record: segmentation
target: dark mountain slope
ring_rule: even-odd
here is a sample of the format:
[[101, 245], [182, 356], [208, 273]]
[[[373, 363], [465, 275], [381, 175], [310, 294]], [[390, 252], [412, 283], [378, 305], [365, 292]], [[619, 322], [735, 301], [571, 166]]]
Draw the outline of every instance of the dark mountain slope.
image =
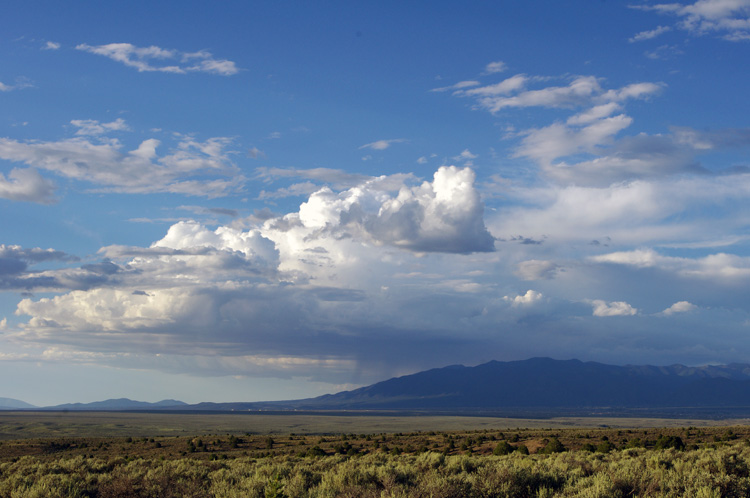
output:
[[647, 366], [617, 366], [574, 360], [563, 361], [546, 358], [533, 358], [525, 361], [503, 362], [494, 361], [473, 367], [453, 366], [430, 370], [389, 380], [358, 389], [306, 400], [283, 402], [283, 405], [306, 409], [460, 410], [546, 407], [693, 407], [750, 405], [750, 366], [733, 364], [724, 366], [688, 367], [677, 365], [663, 367]]

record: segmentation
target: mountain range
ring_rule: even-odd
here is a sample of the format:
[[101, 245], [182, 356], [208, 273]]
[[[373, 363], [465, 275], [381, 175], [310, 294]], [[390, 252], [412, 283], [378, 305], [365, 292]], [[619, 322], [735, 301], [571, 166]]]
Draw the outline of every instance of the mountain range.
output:
[[267, 402], [202, 403], [192, 405], [173, 400], [148, 403], [123, 399], [84, 404], [77, 403], [43, 408], [58, 410], [159, 410], [182, 411], [267, 411], [416, 412], [542, 416], [558, 414], [584, 414], [683, 416], [713, 415], [750, 416], [750, 364], [691, 367], [681, 365], [661, 366], [619, 366], [575, 360], [556, 360], [548, 358], [533, 358], [528, 360], [505, 362], [493, 361], [472, 367], [453, 365], [395, 378], [357, 389], [308, 399]]

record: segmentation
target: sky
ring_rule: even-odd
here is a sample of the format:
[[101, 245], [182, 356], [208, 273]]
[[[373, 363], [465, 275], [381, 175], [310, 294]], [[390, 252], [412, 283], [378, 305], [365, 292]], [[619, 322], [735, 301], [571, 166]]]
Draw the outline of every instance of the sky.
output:
[[405, 2], [195, 2], [10, 1], [0, 17], [0, 379], [0, 395], [42, 405], [125, 397], [147, 401], [171, 398], [187, 402], [297, 399], [340, 391], [431, 368], [542, 356], [617, 364], [696, 365], [750, 362], [750, 63], [750, 0], [647, 1]]

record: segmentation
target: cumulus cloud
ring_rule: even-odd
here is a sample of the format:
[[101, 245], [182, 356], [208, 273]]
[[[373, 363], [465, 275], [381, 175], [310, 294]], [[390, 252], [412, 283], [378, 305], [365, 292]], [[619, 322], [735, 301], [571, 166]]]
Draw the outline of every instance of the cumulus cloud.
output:
[[507, 65], [502, 61], [496, 61], [490, 63], [486, 65], [485, 69], [485, 73], [492, 74], [503, 72], [507, 69]]
[[677, 3], [631, 6], [638, 9], [676, 16], [680, 19], [676, 26], [697, 36], [714, 33], [729, 41], [739, 41], [750, 40], [750, 0], [698, 0], [690, 4], [683, 4]]
[[588, 302], [593, 307], [593, 316], [601, 317], [622, 316], [630, 316], [638, 314], [638, 310], [627, 303], [622, 301], [608, 302], [601, 300], [592, 300]]
[[223, 59], [215, 59], [211, 53], [205, 50], [191, 53], [182, 52], [172, 49], [164, 49], [156, 46], [138, 47], [128, 43], [113, 43], [104, 45], [94, 46], [86, 44], [77, 44], [76, 49], [94, 54], [101, 55], [134, 68], [141, 72], [163, 72], [181, 74], [192, 72], [202, 72], [227, 76], [237, 74], [239, 71], [234, 62]]
[[49, 41], [48, 40], [42, 48], [44, 50], [56, 50], [60, 49], [61, 45], [60, 43]]
[[528, 290], [525, 294], [521, 295], [512, 296], [503, 296], [503, 301], [510, 302], [513, 307], [528, 306], [532, 305], [540, 301], [543, 297], [542, 293], [532, 290]]
[[391, 139], [387, 140], [380, 140], [360, 146], [359, 149], [363, 149], [382, 150], [388, 149], [392, 144], [401, 143], [405, 143], [409, 141], [406, 139]]
[[[132, 368], [153, 368], [174, 371], [211, 371], [217, 375], [261, 373], [255, 364], [283, 357], [298, 366], [282, 370], [269, 367], [264, 375], [330, 375], [350, 373], [355, 360], [376, 349], [389, 348], [396, 336], [402, 345], [414, 340], [391, 330], [394, 323], [409, 322], [409, 315], [399, 310], [391, 314], [386, 309], [394, 305], [408, 307], [405, 300], [395, 296], [384, 301], [377, 294], [394, 292], [381, 289], [377, 282], [400, 266], [402, 257], [396, 254], [384, 259], [384, 251], [376, 246], [307, 230], [297, 224], [300, 234], [277, 228], [285, 219], [267, 220], [267, 226], [246, 230], [221, 227], [212, 230], [194, 221], [173, 224], [163, 238], [146, 247], [107, 246], [99, 252], [105, 259], [101, 264], [81, 266], [108, 276], [101, 285], [71, 291], [54, 297], [22, 299], [15, 314], [27, 318], [11, 336], [14, 341], [57, 348], [64, 354], [79, 352], [95, 363], [118, 361]], [[469, 295], [482, 289], [468, 278], [439, 281], [436, 295]], [[189, 364], [173, 365], [147, 361], [146, 356], [157, 353], [190, 359]], [[294, 268], [313, 269], [310, 279]], [[440, 342], [430, 326], [430, 343]], [[313, 261], [330, 263], [324, 268]], [[131, 356], [111, 359], [112, 354]], [[309, 265], [299, 258], [312, 258]], [[370, 359], [379, 363], [383, 356]], [[339, 371], [331, 365], [343, 365]]]
[[[63, 177], [90, 183], [99, 187], [99, 191], [134, 193], [168, 192], [210, 197], [218, 197], [239, 189], [244, 180], [224, 149], [229, 145], [230, 139], [218, 137], [201, 142], [191, 137], [182, 137], [173, 150], [161, 156], [156, 152], [161, 142], [155, 139], [144, 140], [136, 149], [122, 152], [123, 145], [115, 139], [94, 141], [84, 137], [54, 142], [32, 141], [19, 141], [7, 138], [0, 138], [0, 159], [22, 163], [34, 168], [46, 170]], [[31, 170], [14, 170], [11, 174], [14, 183], [0, 178], [0, 192], [4, 191], [6, 197], [39, 199], [43, 202], [49, 202], [52, 185]], [[88, 133], [123, 128], [125, 124], [119, 120], [102, 125], [97, 122], [79, 122], [80, 127]]]
[[673, 305], [661, 312], [661, 314], [667, 316], [672, 315], [678, 313], [683, 313], [692, 311], [698, 308], [697, 306], [687, 301], [680, 301], [673, 304]]
[[16, 201], [34, 202], [41, 204], [51, 204], [55, 202], [54, 192], [56, 187], [52, 181], [43, 177], [34, 169], [25, 169], [13, 168], [6, 178], [1, 172], [0, 175], [0, 198]]
[[[350, 366], [353, 355], [394, 344], [391, 334], [403, 344], [413, 340], [421, 344], [428, 336], [409, 338], [399, 331], [430, 329], [430, 341], [436, 341], [434, 324], [450, 329], [445, 319], [454, 320], [454, 309], [464, 309], [471, 296], [490, 296], [494, 285], [479, 281], [484, 273], [473, 271], [437, 274], [435, 278], [411, 279], [391, 288], [396, 272], [427, 263], [441, 269], [440, 257], [470, 258], [453, 254], [492, 250], [493, 240], [482, 223], [483, 206], [473, 185], [475, 175], [469, 168], [441, 167], [430, 181], [415, 186], [403, 185], [396, 191], [382, 190], [375, 178], [335, 194], [330, 188], [318, 189], [295, 213], [257, 217], [250, 229], [221, 226], [214, 229], [192, 220], [173, 224], [163, 237], [147, 247], [109, 245], [100, 250], [101, 261], [70, 268], [38, 271], [35, 289], [51, 289], [63, 294], [51, 297], [22, 299], [16, 314], [26, 318], [12, 335], [13, 340], [95, 353], [133, 352], [136, 364], [144, 354], [188, 355], [197, 362], [211, 356], [228, 360], [211, 367], [223, 373], [234, 371], [231, 358], [250, 356], [257, 358], [326, 356]], [[32, 278], [28, 261], [67, 257], [63, 254], [13, 247], [5, 249], [1, 265], [7, 281]], [[410, 293], [415, 285], [425, 286], [437, 300], [425, 302]], [[538, 296], [533, 292], [520, 297], [518, 303], [532, 303]], [[422, 318], [424, 305], [432, 309], [429, 326]], [[310, 372], [309, 365], [298, 370]]]
[[453, 157], [454, 160], [459, 161], [470, 161], [480, 156], [477, 155], [472, 153], [471, 153], [469, 149], [465, 149], [458, 155]]
[[471, 169], [446, 166], [438, 169], [432, 182], [424, 182], [416, 187], [403, 186], [395, 197], [370, 187], [368, 183], [337, 194], [327, 188], [317, 191], [300, 208], [298, 219], [305, 228], [338, 231], [353, 230], [366, 236], [376, 243], [387, 244], [416, 251], [465, 253], [479, 251], [492, 251], [494, 242], [483, 222], [484, 206], [474, 186], [475, 174]]

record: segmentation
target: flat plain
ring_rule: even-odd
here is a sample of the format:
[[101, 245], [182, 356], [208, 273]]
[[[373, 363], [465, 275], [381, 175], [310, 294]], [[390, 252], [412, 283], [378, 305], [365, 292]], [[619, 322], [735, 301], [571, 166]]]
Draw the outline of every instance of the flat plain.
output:
[[98, 412], [0, 412], [0, 497], [82, 498], [187, 497], [225, 498], [410, 497], [454, 498], [473, 497], [620, 497], [631, 496], [670, 497], [680, 496], [715, 497], [750, 496], [750, 420], [726, 420], [619, 418], [582, 418], [524, 419], [480, 417], [362, 416], [245, 413], [229, 414], [201, 414]]
[[725, 427], [750, 425], [750, 419], [705, 420], [697, 419], [567, 417], [536, 419], [459, 416], [332, 415], [241, 413], [184, 414], [151, 412], [58, 412], [0, 411], [0, 440], [59, 437], [139, 437], [192, 436], [204, 434], [254, 434], [258, 435], [283, 434], [366, 434], [429, 431], [475, 431], [480, 430], [604, 428], [624, 429], [633, 428]]

